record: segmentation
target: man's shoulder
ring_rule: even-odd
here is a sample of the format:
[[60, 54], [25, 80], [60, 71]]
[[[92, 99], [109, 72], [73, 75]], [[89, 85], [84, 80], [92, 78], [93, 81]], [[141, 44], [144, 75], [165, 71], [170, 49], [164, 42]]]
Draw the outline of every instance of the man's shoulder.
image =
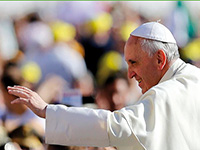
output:
[[163, 82], [158, 84], [151, 88], [145, 93], [143, 95], [141, 98], [142, 99], [147, 99], [147, 97], [152, 97], [157, 98], [168, 99], [172, 97], [184, 97], [185, 95], [198, 94], [197, 92], [197, 88], [198, 90], [200, 86], [200, 69], [197, 68], [191, 65], [190, 64], [189, 69], [187, 66], [187, 70], [185, 69], [177, 73], [171, 78]]
[[199, 89], [200, 85], [200, 69], [190, 64], [182, 63], [182, 65], [179, 65], [177, 69], [171, 74], [171, 77], [168, 77], [168, 79], [164, 81], [159, 83], [151, 88], [141, 96], [138, 102], [145, 100], [164, 99], [175, 99], [175, 97], [178, 98], [183, 98], [187, 96], [191, 96], [193, 97], [199, 95], [197, 90]]
[[162, 91], [169, 90], [180, 89], [178, 88], [183, 87], [187, 88], [189, 86], [199, 85], [200, 87], [200, 69], [193, 65], [184, 63], [179, 69], [177, 69], [169, 79], [161, 83], [160, 83], [153, 87], [155, 91], [156, 90], [161, 89]]

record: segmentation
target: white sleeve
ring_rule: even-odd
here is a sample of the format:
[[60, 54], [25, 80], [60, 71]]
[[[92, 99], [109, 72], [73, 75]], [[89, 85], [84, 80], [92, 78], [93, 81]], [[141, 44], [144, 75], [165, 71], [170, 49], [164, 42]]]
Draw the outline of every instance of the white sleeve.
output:
[[[138, 118], [132, 113], [135, 111], [128, 109], [124, 108], [118, 111], [115, 111], [108, 116], [108, 131], [110, 143], [110, 145], [114, 146], [121, 150], [128, 150], [132, 149], [137, 150], [145, 150], [145, 149], [142, 144], [139, 140], [135, 135], [131, 126], [132, 122], [133, 124], [136, 123], [137, 125], [137, 121], [134, 119], [132, 118]], [[139, 128], [141, 128], [140, 126]]]
[[105, 147], [109, 146], [109, 141], [107, 129], [107, 116], [112, 112], [105, 110], [91, 109], [87, 108], [75, 107], [67, 107], [63, 105], [49, 105], [47, 106], [46, 115], [46, 126], [45, 139], [46, 143], [51, 144], [66, 145], [87, 146], [94, 146]]

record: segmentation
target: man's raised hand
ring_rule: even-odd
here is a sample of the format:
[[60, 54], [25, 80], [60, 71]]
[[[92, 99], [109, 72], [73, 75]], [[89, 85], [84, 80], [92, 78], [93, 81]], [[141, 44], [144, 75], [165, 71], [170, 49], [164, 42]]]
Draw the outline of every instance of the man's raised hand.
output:
[[10, 87], [11, 86], [7, 87], [8, 91], [8, 93], [13, 95], [17, 97], [19, 98], [17, 98], [10, 103], [14, 104], [19, 103], [24, 104], [30, 108], [34, 113], [40, 117], [45, 118], [46, 116], [46, 111], [47, 103], [43, 101], [41, 97], [35, 92], [25, 87], [21, 86], [16, 86]]

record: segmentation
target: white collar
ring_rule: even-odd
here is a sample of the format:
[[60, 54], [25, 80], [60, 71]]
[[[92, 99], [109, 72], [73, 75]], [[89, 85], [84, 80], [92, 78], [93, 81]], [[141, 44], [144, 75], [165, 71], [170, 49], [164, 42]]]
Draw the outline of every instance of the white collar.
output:
[[164, 82], [164, 81], [168, 80], [173, 76], [174, 76], [178, 69], [184, 64], [185, 64], [185, 62], [179, 58], [170, 66], [170, 67], [164, 75], [159, 82], [160, 83]]

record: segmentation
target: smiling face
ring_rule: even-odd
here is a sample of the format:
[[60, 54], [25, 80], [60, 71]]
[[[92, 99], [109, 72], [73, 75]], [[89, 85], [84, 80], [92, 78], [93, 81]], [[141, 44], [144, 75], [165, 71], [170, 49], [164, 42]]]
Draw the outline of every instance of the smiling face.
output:
[[163, 75], [163, 65], [161, 68], [159, 57], [160, 54], [157, 52], [151, 57], [149, 56], [147, 52], [143, 51], [140, 46], [140, 44], [137, 37], [131, 36], [130, 37], [125, 46], [125, 52], [124, 50], [125, 55], [125, 59], [128, 65], [128, 77], [131, 78], [135, 77], [139, 84], [139, 86], [142, 90], [142, 93], [144, 93], [153, 86], [157, 84], [159, 82]]

